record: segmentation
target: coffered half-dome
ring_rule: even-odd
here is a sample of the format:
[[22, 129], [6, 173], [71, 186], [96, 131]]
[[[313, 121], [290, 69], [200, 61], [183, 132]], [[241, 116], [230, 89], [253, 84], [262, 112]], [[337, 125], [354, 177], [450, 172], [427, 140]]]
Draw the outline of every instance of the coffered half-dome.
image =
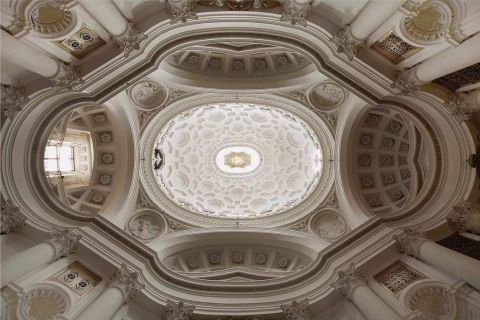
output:
[[[318, 79], [319, 73], [314, 64], [305, 56], [291, 49], [265, 44], [250, 42], [220, 42], [201, 45], [196, 45], [176, 52], [163, 61], [160, 66], [163, 79], [189, 86], [216, 88], [244, 89], [260, 89], [264, 86], [269, 87], [281, 87], [293, 84], [295, 80], [311, 82]], [[254, 88], [251, 79], [256, 79]]]

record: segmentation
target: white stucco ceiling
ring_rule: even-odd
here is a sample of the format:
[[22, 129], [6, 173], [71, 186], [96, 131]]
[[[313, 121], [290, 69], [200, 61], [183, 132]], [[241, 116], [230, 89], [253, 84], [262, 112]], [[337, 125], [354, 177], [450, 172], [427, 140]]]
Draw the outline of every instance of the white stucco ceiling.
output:
[[[156, 147], [162, 150], [165, 156], [165, 165], [156, 172], [156, 179], [164, 193], [181, 206], [197, 213], [222, 217], [235, 217], [244, 218], [275, 214], [295, 206], [308, 196], [315, 187], [320, 177], [322, 164], [322, 154], [317, 138], [307, 124], [291, 113], [266, 106], [237, 103], [202, 106], [180, 114], [171, 120], [162, 130], [157, 140]], [[217, 163], [219, 153], [228, 158], [230, 152], [244, 152], [244, 155], [251, 158], [251, 163], [242, 168], [225, 168]]]

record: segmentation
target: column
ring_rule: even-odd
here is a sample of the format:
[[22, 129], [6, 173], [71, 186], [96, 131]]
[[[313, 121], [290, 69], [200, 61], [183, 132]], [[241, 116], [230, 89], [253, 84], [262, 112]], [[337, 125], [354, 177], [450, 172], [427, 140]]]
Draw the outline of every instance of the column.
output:
[[147, 37], [142, 33], [141, 33], [135, 28], [134, 24], [129, 22], [111, 0], [82, 0], [81, 3], [93, 17], [103, 25], [107, 31], [111, 34], [116, 45], [123, 52], [126, 57], [131, 53], [140, 48], [140, 43]]
[[477, 63], [480, 62], [480, 32], [476, 35], [468, 39], [456, 47], [446, 49], [420, 63], [416, 69], [415, 75], [419, 81], [425, 83]]
[[6, 61], [47, 78], [52, 78], [60, 71], [60, 64], [55, 59], [40, 51], [17, 39], [2, 29], [0, 32], [0, 39], [2, 46], [2, 58]]
[[413, 68], [405, 70], [397, 75], [396, 79], [392, 85], [393, 88], [398, 89], [403, 93], [406, 93], [417, 90], [421, 85], [443, 76], [480, 62], [480, 32], [478, 34], [468, 39], [456, 47], [448, 48], [425, 60]]
[[111, 320], [121, 306], [129, 301], [138, 291], [142, 290], [145, 286], [139, 281], [137, 272], [128, 271], [126, 264], [122, 264], [120, 268], [114, 274], [108, 286], [99, 297], [82, 312], [76, 319], [79, 320]]
[[32, 272], [39, 267], [47, 264], [63, 256], [65, 256], [73, 252], [76, 248], [81, 236], [68, 229], [56, 229], [51, 233], [52, 238], [28, 249], [15, 254], [2, 261], [1, 265], [2, 269], [1, 276], [1, 288], [8, 283]]
[[407, 0], [396, 0], [382, 1], [370, 0], [362, 9], [345, 30], [341, 30], [338, 34], [334, 36], [331, 40], [337, 47], [337, 52], [346, 54], [350, 61], [354, 59], [353, 58], [356, 54], [360, 45], [366, 39], [377, 29], [404, 4]]
[[56, 84], [55, 88], [64, 88], [71, 89], [77, 85], [81, 84], [85, 81], [81, 79], [79, 67], [66, 64], [57, 60], [38, 50], [15, 38], [5, 31], [1, 29], [0, 34], [0, 41], [2, 45], [2, 58], [11, 63], [47, 78], [54, 80]]
[[128, 22], [115, 5], [111, 0], [80, 0], [81, 3], [96, 20], [101, 23], [104, 28], [113, 36], [119, 36], [123, 34], [127, 31], [128, 26]]
[[294, 301], [290, 304], [286, 305], [282, 305], [280, 306], [284, 315], [285, 319], [286, 320], [311, 320], [312, 318], [311, 314], [309, 310], [309, 304], [308, 299], [303, 299], [305, 300], [298, 301]]
[[331, 285], [336, 289], [341, 292], [344, 296], [352, 302], [368, 320], [383, 320], [387, 319], [392, 320], [400, 320], [401, 318], [398, 314], [370, 289], [365, 278], [358, 272], [353, 263], [344, 271], [339, 271], [337, 280]]
[[398, 244], [401, 252], [414, 256], [432, 266], [440, 270], [457, 278], [462, 279], [478, 290], [480, 290], [480, 262], [474, 259], [444, 247], [426, 238], [420, 233], [407, 229], [394, 237]]
[[175, 303], [173, 301], [167, 300], [167, 303], [165, 307], [165, 311], [162, 320], [190, 320], [192, 315], [195, 308], [194, 306], [189, 306], [185, 305], [182, 301]]

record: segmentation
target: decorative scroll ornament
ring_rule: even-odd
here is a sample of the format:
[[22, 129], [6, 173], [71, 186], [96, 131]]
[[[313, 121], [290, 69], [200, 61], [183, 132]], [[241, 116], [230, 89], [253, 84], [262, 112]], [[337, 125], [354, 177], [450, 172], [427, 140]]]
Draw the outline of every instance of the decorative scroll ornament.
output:
[[71, 90], [75, 87], [79, 85], [84, 83], [84, 80], [81, 78], [79, 66], [70, 65], [59, 61], [59, 70], [57, 74], [51, 79], [56, 82], [55, 89], [67, 89]]
[[338, 271], [338, 279], [330, 285], [340, 292], [349, 299], [351, 299], [351, 295], [356, 287], [362, 285], [366, 285], [367, 283], [366, 279], [358, 272], [353, 263], [344, 271]]
[[140, 49], [140, 43], [148, 37], [137, 29], [136, 29], [133, 23], [128, 23], [127, 29], [125, 33], [119, 36], [114, 37], [113, 39], [118, 48], [122, 51], [125, 57], [128, 57], [132, 52]]
[[78, 243], [81, 240], [82, 236], [73, 232], [71, 229], [63, 229], [55, 228], [51, 233], [52, 238], [48, 242], [54, 246], [56, 259], [70, 254], [74, 254], [76, 251]]
[[391, 85], [392, 88], [400, 91], [401, 94], [415, 94], [419, 92], [419, 87], [422, 83], [416, 76], [416, 68], [411, 68], [397, 73], [396, 79], [394, 81]]
[[284, 3], [284, 9], [279, 21], [289, 21], [293, 25], [298, 24], [305, 27], [307, 26], [307, 20], [308, 12], [310, 9], [310, 3], [308, 2], [303, 4], [299, 4], [292, 0], [286, 0]]
[[170, 22], [172, 24], [180, 21], [186, 23], [188, 19], [197, 20], [198, 18], [195, 5], [192, 0], [181, 0], [177, 1], [167, 1], [167, 5], [168, 11], [171, 17]]
[[280, 306], [282, 310], [286, 320], [311, 320], [312, 318], [309, 310], [309, 306], [308, 299], [303, 299], [305, 300], [298, 301], [294, 301], [290, 304], [286, 305], [282, 305]]
[[395, 241], [396, 241], [399, 248], [400, 252], [410, 255], [417, 256], [418, 254], [418, 250], [420, 246], [423, 242], [427, 240], [422, 233], [412, 230], [408, 229], [404, 229], [401, 233], [394, 236]]
[[2, 117], [6, 118], [13, 119], [19, 111], [21, 111], [24, 105], [31, 100], [24, 94], [23, 88], [5, 85], [1, 84], [1, 99]]
[[115, 272], [109, 284], [111, 287], [115, 287], [121, 290], [123, 294], [124, 300], [126, 302], [130, 300], [136, 294], [141, 290], [145, 288], [144, 284], [140, 282], [138, 273], [136, 272], [129, 271], [125, 263], [122, 263], [121, 267]]
[[167, 300], [167, 304], [165, 310], [164, 316], [163, 316], [162, 320], [190, 320], [195, 308], [194, 306], [189, 306], [185, 305], [182, 301], [175, 303], [173, 301]]
[[344, 53], [351, 62], [356, 55], [362, 43], [362, 41], [355, 39], [351, 33], [348, 25], [346, 30], [341, 30], [329, 40], [337, 47], [336, 51], [339, 53]]
[[10, 199], [6, 200], [2, 199], [1, 208], [1, 234], [6, 234], [12, 232], [19, 231], [22, 227], [26, 225], [25, 221], [27, 217], [21, 212], [20, 212], [19, 208], [14, 205]]

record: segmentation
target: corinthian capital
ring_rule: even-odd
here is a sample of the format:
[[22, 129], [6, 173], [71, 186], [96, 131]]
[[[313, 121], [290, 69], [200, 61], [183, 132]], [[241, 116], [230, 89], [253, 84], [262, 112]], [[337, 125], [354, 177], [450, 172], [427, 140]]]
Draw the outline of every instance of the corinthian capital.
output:
[[125, 263], [123, 263], [119, 269], [115, 272], [110, 282], [110, 287], [115, 287], [121, 290], [123, 294], [124, 300], [126, 302], [132, 298], [136, 294], [146, 286], [140, 282], [138, 272], [129, 271]]
[[56, 259], [60, 258], [60, 257], [75, 253], [77, 248], [78, 243], [82, 237], [82, 236], [74, 232], [70, 229], [63, 229], [55, 228], [51, 233], [52, 238], [48, 242], [54, 246]]
[[12, 86], [5, 85], [1, 84], [1, 102], [2, 116], [6, 118], [13, 119], [18, 112], [21, 111], [24, 105], [29, 102], [29, 98], [24, 94], [23, 88]]
[[286, 305], [281, 305], [281, 308], [285, 317], [285, 320], [309, 320], [311, 319], [311, 315], [309, 310], [309, 306], [308, 299], [303, 299], [305, 300], [298, 301], [294, 301], [290, 304]]
[[418, 256], [418, 250], [421, 244], [427, 240], [422, 233], [408, 229], [404, 229], [398, 234], [394, 236], [395, 241], [396, 241], [399, 248], [400, 252], [405, 253], [409, 255]]
[[302, 0], [298, 1], [292, 0], [284, 0], [283, 12], [280, 18], [280, 21], [289, 21], [292, 25], [299, 24], [305, 27], [307, 26], [307, 19], [308, 13], [310, 9], [310, 0]]
[[79, 85], [84, 83], [84, 80], [81, 78], [79, 66], [70, 65], [59, 61], [59, 70], [56, 75], [52, 79], [56, 82], [55, 88], [60, 89], [68, 89], [72, 90], [75, 87]]
[[478, 112], [480, 109], [480, 90], [477, 89], [476, 91], [466, 92], [457, 92], [448, 97], [447, 101], [445, 101], [445, 105], [451, 112], [451, 114], [455, 116], [461, 120], [466, 121], [472, 118], [474, 112]]
[[12, 203], [10, 199], [4, 200], [2, 197], [1, 208], [1, 234], [5, 234], [17, 231], [22, 228], [25, 224], [26, 216], [20, 212], [19, 208]]
[[354, 38], [350, 31], [350, 27], [347, 26], [347, 28], [343, 30], [340, 30], [337, 34], [333, 36], [330, 40], [336, 47], [336, 52], [345, 54], [350, 61], [355, 57], [359, 49], [363, 45], [363, 41]]
[[447, 217], [447, 222], [450, 227], [454, 230], [458, 232], [470, 232], [475, 234], [480, 235], [480, 214], [472, 214], [472, 209], [469, 201], [465, 201], [454, 207], [452, 211]]
[[118, 48], [122, 51], [125, 57], [128, 57], [129, 54], [136, 50], [140, 50], [140, 43], [148, 37], [136, 29], [133, 23], [129, 23], [127, 29], [124, 34], [114, 37], [113, 39]]
[[355, 288], [361, 285], [366, 285], [367, 283], [366, 279], [360, 274], [353, 263], [344, 271], [338, 271], [338, 279], [330, 285], [332, 286], [346, 297], [350, 299], [353, 292]]
[[416, 67], [414, 67], [397, 73], [396, 78], [391, 85], [392, 88], [398, 90], [403, 94], [410, 94], [419, 92], [419, 88], [423, 83], [416, 77]]
[[167, 304], [165, 310], [164, 316], [163, 316], [162, 320], [190, 320], [190, 318], [193, 314], [194, 310], [194, 306], [189, 306], [185, 305], [182, 301], [175, 303], [173, 301], [167, 300]]
[[167, 6], [168, 10], [171, 17], [170, 22], [172, 24], [180, 21], [184, 23], [191, 19], [196, 20], [198, 19], [195, 5], [193, 0], [167, 0]]

